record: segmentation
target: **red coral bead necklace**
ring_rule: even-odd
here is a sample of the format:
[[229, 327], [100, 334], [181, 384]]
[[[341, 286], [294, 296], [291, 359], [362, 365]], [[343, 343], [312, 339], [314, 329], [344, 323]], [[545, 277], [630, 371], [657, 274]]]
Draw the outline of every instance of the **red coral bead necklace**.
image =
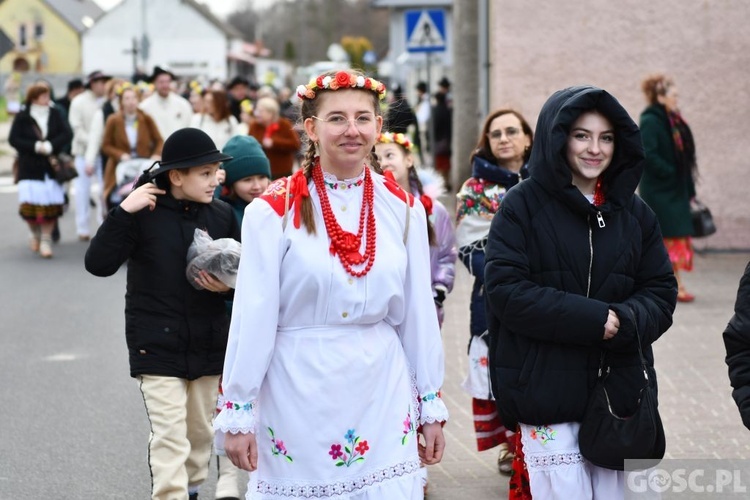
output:
[[[347, 273], [354, 277], [363, 277], [368, 273], [374, 264], [376, 250], [375, 246], [376, 236], [376, 231], [374, 211], [374, 187], [369, 169], [365, 164], [364, 183], [364, 194], [360, 214], [358, 231], [356, 235], [343, 230], [337, 221], [330, 204], [327, 192], [322, 169], [318, 160], [313, 168], [312, 177], [319, 195], [324, 220], [327, 232], [331, 242], [329, 249], [332, 255], [337, 255]], [[360, 253], [363, 235], [365, 238], [365, 249], [364, 254]], [[362, 266], [366, 266], [358, 271], [353, 269], [353, 266]]]

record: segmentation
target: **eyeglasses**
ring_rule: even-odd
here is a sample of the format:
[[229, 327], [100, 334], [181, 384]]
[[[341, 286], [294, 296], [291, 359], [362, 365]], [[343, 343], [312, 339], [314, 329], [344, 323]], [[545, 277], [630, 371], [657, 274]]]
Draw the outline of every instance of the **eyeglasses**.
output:
[[325, 119], [320, 118], [316, 116], [312, 116], [312, 118], [328, 125], [333, 133], [338, 134], [344, 134], [349, 129], [350, 123], [353, 123], [356, 129], [360, 132], [368, 132], [374, 129], [375, 121], [375, 115], [367, 113], [358, 116], [353, 119], [348, 119], [341, 115], [332, 115]]
[[506, 131], [500, 130], [493, 130], [486, 135], [492, 140], [497, 140], [501, 139], [504, 134], [509, 140], [518, 137], [521, 133], [521, 129], [514, 127], [509, 127], [504, 130]]

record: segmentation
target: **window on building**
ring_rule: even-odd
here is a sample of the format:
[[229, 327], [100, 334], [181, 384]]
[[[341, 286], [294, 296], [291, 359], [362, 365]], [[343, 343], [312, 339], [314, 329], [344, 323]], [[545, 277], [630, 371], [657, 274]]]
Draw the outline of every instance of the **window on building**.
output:
[[28, 46], [27, 33], [27, 28], [25, 24], [19, 25], [18, 47], [22, 49], [24, 49]]
[[44, 35], [44, 25], [40, 22], [36, 22], [34, 28], [34, 36], [35, 40], [39, 41], [43, 39]]

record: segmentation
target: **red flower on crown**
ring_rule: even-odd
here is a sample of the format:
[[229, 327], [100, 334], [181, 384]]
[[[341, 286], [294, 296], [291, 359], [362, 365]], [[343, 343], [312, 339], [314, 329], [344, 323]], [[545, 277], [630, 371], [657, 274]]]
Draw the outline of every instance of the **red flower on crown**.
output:
[[[351, 81], [349, 73], [344, 71], [340, 71], [335, 74], [334, 80], [339, 87], [348, 87], [351, 85], [350, 82]], [[355, 85], [356, 83], [356, 76], [355, 78]], [[333, 82], [332, 80], [331, 85], [332, 87]]]

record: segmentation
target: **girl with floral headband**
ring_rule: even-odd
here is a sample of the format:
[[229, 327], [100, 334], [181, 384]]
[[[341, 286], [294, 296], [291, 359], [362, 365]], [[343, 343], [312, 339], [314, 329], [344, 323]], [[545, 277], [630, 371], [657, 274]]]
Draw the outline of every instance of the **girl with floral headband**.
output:
[[225, 408], [216, 419], [217, 442], [236, 466], [252, 472], [248, 488], [248, 498], [294, 498], [421, 499], [423, 495], [420, 465], [440, 462], [445, 444], [441, 426], [449, 416], [440, 395], [444, 369], [442, 345], [431, 292], [426, 217], [422, 203], [383, 175], [373, 149], [382, 125], [378, 102], [386, 94], [384, 85], [353, 70], [326, 73], [297, 90], [301, 100], [301, 118], [310, 146], [299, 171], [272, 184], [263, 196], [249, 206], [243, 221], [243, 246], [223, 378]]
[[438, 198], [446, 192], [443, 176], [431, 168], [416, 169], [412, 152], [412, 143], [404, 133], [381, 133], [375, 148], [380, 164], [387, 175], [392, 175], [401, 188], [419, 198], [426, 209], [428, 234], [430, 245], [430, 261], [433, 297], [438, 316], [439, 323], [442, 327], [444, 316], [443, 303], [447, 295], [452, 290], [455, 276], [455, 264], [457, 256], [456, 241], [453, 225], [448, 211]]

